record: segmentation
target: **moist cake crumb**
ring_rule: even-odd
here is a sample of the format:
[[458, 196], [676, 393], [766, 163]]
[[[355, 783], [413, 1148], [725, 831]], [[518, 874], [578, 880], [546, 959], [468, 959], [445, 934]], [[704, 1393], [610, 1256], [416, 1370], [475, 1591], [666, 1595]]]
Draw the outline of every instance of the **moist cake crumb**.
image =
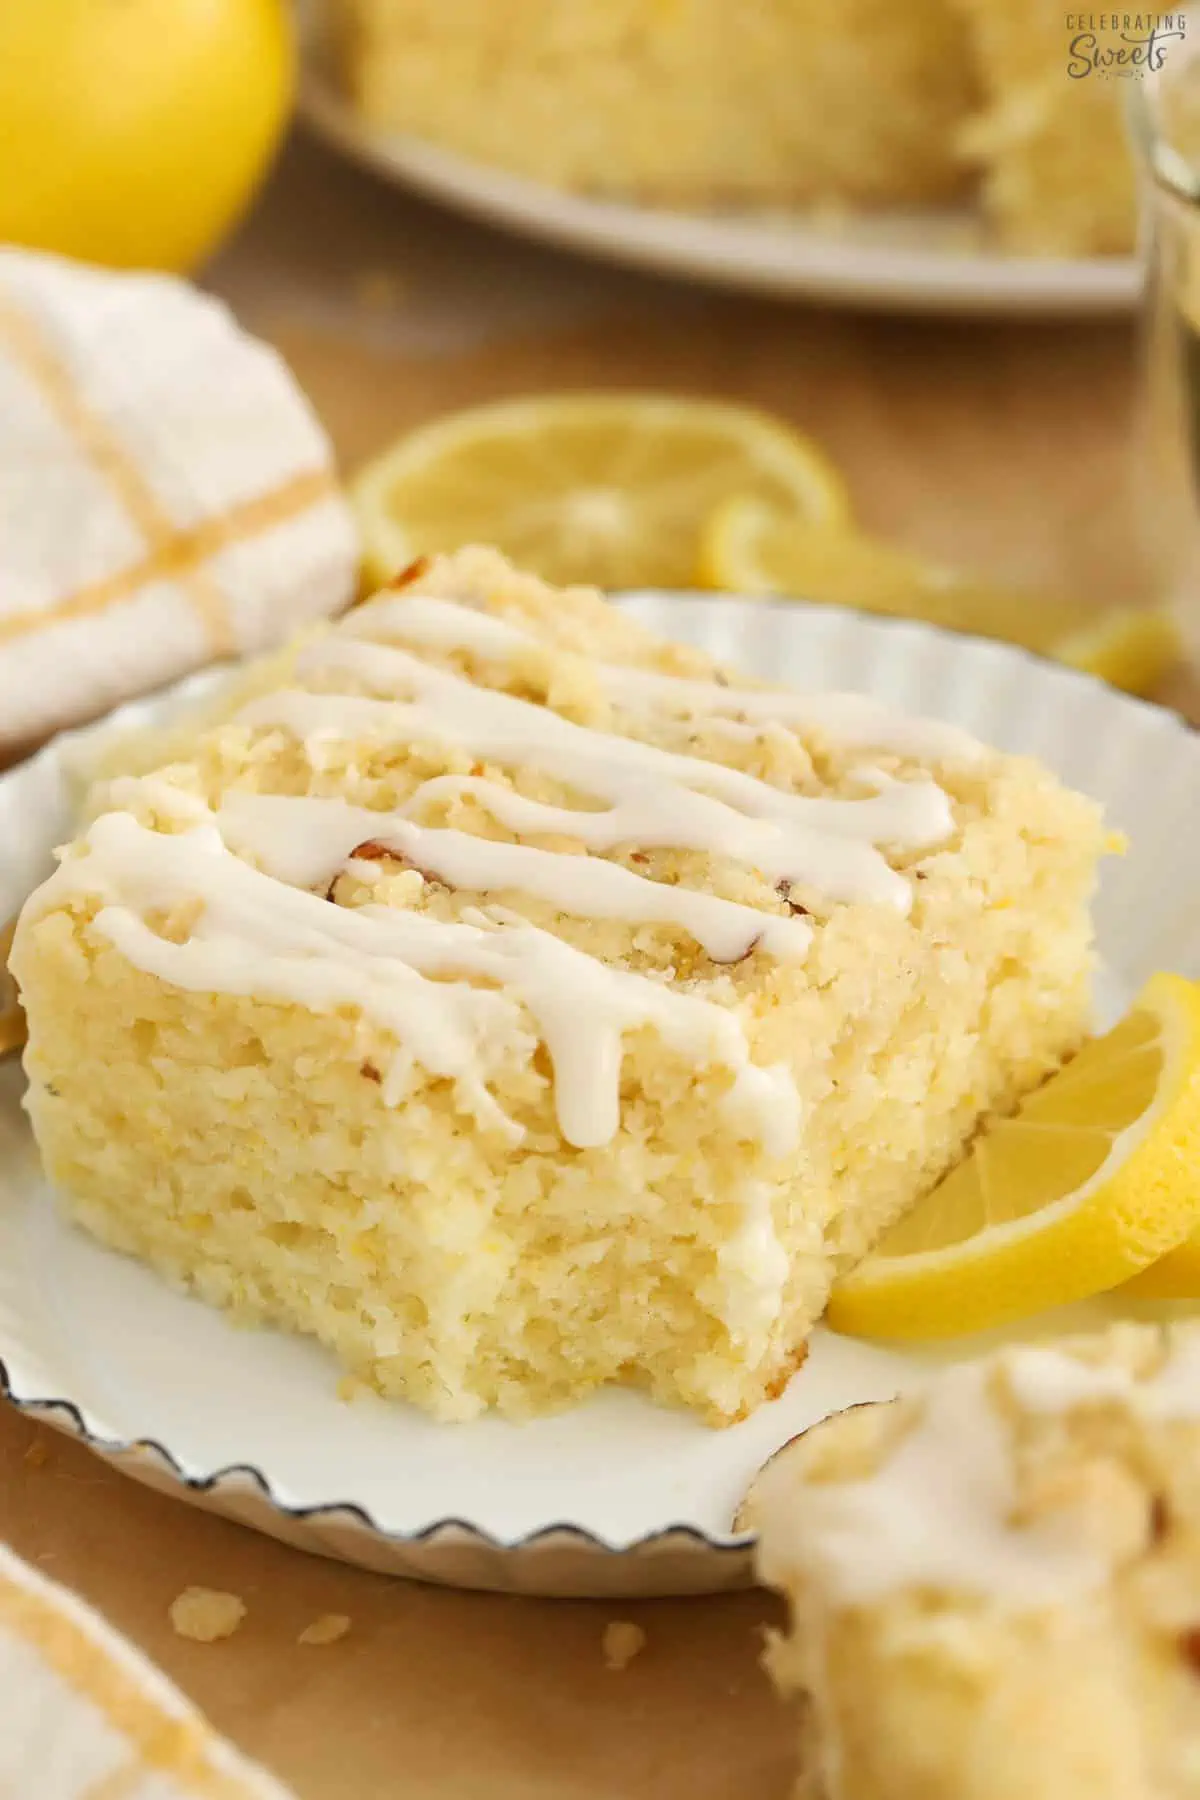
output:
[[172, 1626], [177, 1635], [195, 1642], [209, 1643], [232, 1636], [240, 1627], [247, 1613], [246, 1605], [239, 1595], [199, 1586], [189, 1586], [180, 1593], [170, 1605], [169, 1614]]
[[301, 1645], [322, 1646], [331, 1644], [339, 1640], [349, 1632], [351, 1625], [351, 1617], [341, 1614], [327, 1613], [319, 1616], [300, 1632], [297, 1640]]

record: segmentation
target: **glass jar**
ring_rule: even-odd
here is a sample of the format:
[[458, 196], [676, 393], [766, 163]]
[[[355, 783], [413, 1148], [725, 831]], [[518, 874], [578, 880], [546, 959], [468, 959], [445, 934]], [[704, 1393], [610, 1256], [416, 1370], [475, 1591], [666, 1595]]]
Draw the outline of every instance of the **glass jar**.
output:
[[1183, 42], [1129, 84], [1128, 108], [1132, 140], [1140, 164], [1142, 237], [1145, 273], [1140, 340], [1141, 401], [1137, 435], [1139, 512], [1149, 570], [1159, 597], [1172, 606], [1194, 654], [1200, 646], [1200, 7], [1188, 8], [1189, 28]]

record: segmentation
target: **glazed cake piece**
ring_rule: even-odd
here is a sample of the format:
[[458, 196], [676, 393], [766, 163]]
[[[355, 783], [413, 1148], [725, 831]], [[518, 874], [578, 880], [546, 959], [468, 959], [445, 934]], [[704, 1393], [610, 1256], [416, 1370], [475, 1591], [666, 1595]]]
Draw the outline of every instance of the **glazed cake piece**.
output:
[[661, 641], [589, 590], [553, 591], [485, 551], [465, 551], [408, 577], [257, 676], [223, 719], [182, 737], [159, 770], [110, 783], [92, 823], [23, 912], [12, 959], [28, 1015], [28, 1107], [47, 1167], [74, 1219], [213, 1303], [320, 1337], [355, 1374], [446, 1419], [545, 1411], [611, 1382], [635, 1383], [724, 1424], [778, 1392], [798, 1363], [833, 1282], [949, 1166], [985, 1113], [1010, 1106], [1076, 1047], [1087, 1025], [1090, 890], [1103, 836], [1096, 809], [1031, 762], [994, 755], [954, 729], [900, 715], [865, 697], [796, 694], [749, 685], [693, 651]]
[[792, 1635], [773, 1644], [768, 1663], [781, 1686], [802, 1696], [802, 1800], [1193, 1800], [1200, 1792], [1200, 1325], [1172, 1328], [1130, 1325], [1050, 1348], [1024, 1348], [951, 1370], [914, 1400], [851, 1409], [785, 1447], [757, 1480], [741, 1523], [760, 1531], [759, 1572], [790, 1599]]

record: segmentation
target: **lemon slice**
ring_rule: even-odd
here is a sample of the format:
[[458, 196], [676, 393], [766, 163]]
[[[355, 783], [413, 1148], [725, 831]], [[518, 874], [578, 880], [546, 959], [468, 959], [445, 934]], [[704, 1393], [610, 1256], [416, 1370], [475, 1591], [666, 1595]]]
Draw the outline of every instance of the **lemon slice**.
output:
[[1089, 623], [1065, 634], [1048, 651], [1062, 662], [1095, 675], [1126, 692], [1143, 695], [1153, 693], [1167, 674], [1181, 662], [1184, 652], [1182, 633], [1171, 612], [1161, 607], [1114, 608], [1093, 616]]
[[479, 542], [493, 545], [555, 584], [591, 581], [605, 587], [694, 585], [700, 528], [720, 499], [743, 490], [794, 515], [833, 525], [849, 520], [849, 501], [842, 479], [815, 444], [765, 414], [731, 405], [635, 393], [581, 394], [537, 397], [495, 404], [443, 418], [404, 437], [362, 470], [350, 487], [363, 535], [368, 578], [384, 581], [416, 556]]
[[1182, 656], [1181, 637], [1171, 616], [1160, 608], [1114, 609], [1102, 615], [1085, 602], [1017, 592], [931, 563], [899, 547], [849, 531], [828, 529], [822, 521], [791, 516], [755, 497], [735, 497], [717, 507], [701, 537], [700, 576], [709, 585], [747, 594], [778, 593], [851, 606], [874, 613], [918, 618], [937, 625], [1015, 643], [1091, 672], [1132, 693], [1149, 692]]
[[1192, 1234], [1180, 1245], [1152, 1264], [1123, 1287], [1122, 1292], [1139, 1299], [1200, 1299], [1200, 1234]]
[[1062, 1071], [1027, 1098], [1013, 1118], [996, 1121], [977, 1139], [968, 1156], [834, 1289], [827, 1320], [836, 1330], [867, 1337], [930, 1339], [987, 1329], [1113, 1288], [1172, 1250], [1200, 1223], [1200, 1185], [1193, 1175], [1200, 1150], [1200, 985], [1162, 973], [1152, 978], [1125, 1019], [1112, 1032], [1089, 1043]]

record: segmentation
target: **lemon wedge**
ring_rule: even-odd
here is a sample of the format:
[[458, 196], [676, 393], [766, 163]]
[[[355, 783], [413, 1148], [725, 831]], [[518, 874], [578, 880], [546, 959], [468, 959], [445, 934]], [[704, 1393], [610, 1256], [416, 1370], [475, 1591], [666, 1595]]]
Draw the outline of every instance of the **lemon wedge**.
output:
[[1185, 651], [1181, 631], [1171, 612], [1162, 607], [1114, 608], [1093, 616], [1090, 622], [1058, 638], [1048, 652], [1062, 662], [1095, 675], [1124, 691], [1141, 695], [1152, 694], [1167, 674], [1181, 662]]
[[494, 544], [519, 564], [558, 584], [584, 580], [608, 587], [694, 585], [700, 530], [719, 500], [743, 489], [795, 516], [835, 526], [849, 520], [849, 497], [838, 473], [813, 443], [765, 414], [728, 404], [637, 393], [578, 393], [501, 402], [436, 420], [400, 440], [362, 470], [350, 487], [364, 539], [367, 578], [383, 582], [417, 555], [451, 550], [472, 542]]
[[1124, 1286], [1121, 1292], [1140, 1299], [1200, 1299], [1200, 1234], [1193, 1234], [1175, 1249], [1153, 1263]]
[[899, 547], [848, 530], [828, 528], [824, 521], [794, 516], [753, 496], [736, 496], [716, 508], [701, 537], [700, 576], [707, 585], [747, 594], [789, 594], [813, 601], [847, 605], [873, 613], [918, 618], [939, 626], [1015, 643], [1098, 675], [1129, 692], [1148, 693], [1182, 656], [1182, 639], [1171, 615], [1160, 608], [1119, 608], [1100, 614], [1086, 602], [1022, 593], [937, 565]]
[[1200, 1224], [1200, 1184], [1195, 1175], [1200, 1148], [1200, 985], [1163, 973], [1151, 979], [1126, 1017], [1110, 1033], [1089, 1043], [1060, 1072], [1027, 1098], [1013, 1117], [996, 1121], [980, 1135], [967, 1155], [834, 1291], [828, 1311], [828, 1324], [850, 1335], [904, 1339], [939, 1339], [1004, 1324], [1114, 1288], [1172, 1250]]

